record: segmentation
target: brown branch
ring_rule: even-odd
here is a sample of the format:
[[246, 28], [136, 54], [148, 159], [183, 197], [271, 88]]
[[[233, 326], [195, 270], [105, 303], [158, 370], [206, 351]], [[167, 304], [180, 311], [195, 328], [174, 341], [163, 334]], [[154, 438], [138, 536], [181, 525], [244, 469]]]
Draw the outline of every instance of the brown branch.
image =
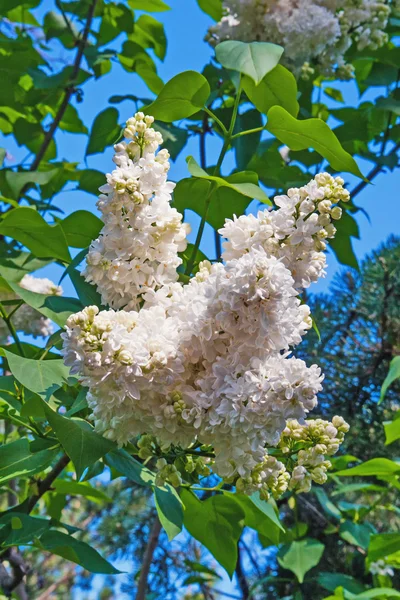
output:
[[88, 12], [85, 25], [81, 39], [78, 42], [78, 50], [75, 59], [70, 79], [64, 93], [64, 97], [55, 117], [50, 127], [46, 133], [42, 144], [35, 158], [30, 167], [29, 171], [36, 171], [47, 149], [53, 138], [56, 130], [69, 104], [71, 98], [75, 91], [74, 84], [79, 73], [80, 67], [90, 30], [96, 7], [97, 0], [93, 0]]
[[65, 453], [56, 464], [48, 475], [42, 481], [38, 483], [38, 493], [30, 498], [27, 507], [27, 512], [30, 513], [44, 494], [49, 491], [53, 483], [67, 465], [69, 463], [70, 459]]
[[39, 596], [38, 596], [36, 600], [49, 600], [52, 596], [53, 592], [55, 592], [59, 587], [65, 583], [69, 583], [67, 582], [74, 577], [74, 570], [70, 570], [60, 579], [56, 581], [52, 584]]
[[159, 537], [161, 530], [161, 524], [157, 515], [152, 527], [147, 545], [144, 554], [138, 585], [136, 600], [145, 600], [148, 586], [148, 578], [154, 552], [157, 546]]
[[236, 564], [235, 571], [237, 578], [239, 587], [241, 591], [243, 600], [248, 600], [250, 593], [250, 591], [246, 576], [244, 572], [241, 560], [241, 549], [238, 543], [237, 550], [238, 554], [237, 556], [237, 560]]

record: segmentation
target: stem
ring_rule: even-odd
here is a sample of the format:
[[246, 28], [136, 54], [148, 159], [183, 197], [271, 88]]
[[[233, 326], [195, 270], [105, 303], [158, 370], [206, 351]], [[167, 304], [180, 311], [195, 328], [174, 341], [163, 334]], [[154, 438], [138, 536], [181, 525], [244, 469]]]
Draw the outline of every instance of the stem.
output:
[[[225, 156], [231, 142], [239, 106], [241, 94], [241, 80], [240, 80], [235, 101], [232, 115], [229, 129], [226, 133], [226, 129], [224, 126], [224, 141], [213, 175], [218, 175]], [[193, 251], [185, 271], [185, 275], [189, 275], [191, 274], [196, 257], [201, 241], [211, 201], [212, 192], [214, 191], [215, 187], [214, 183], [211, 183], [205, 202], [205, 208], [202, 216]], [[208, 114], [210, 113], [209, 109], [205, 109]]]
[[265, 130], [265, 126], [260, 126], [262, 127], [259, 127], [244, 131], [233, 135], [231, 139], [233, 139], [232, 140], [242, 136], [260, 132], [261, 131]]
[[90, 30], [96, 7], [97, 0], [93, 0], [88, 12], [82, 36], [78, 43], [78, 49], [69, 82], [65, 90], [63, 99], [55, 117], [49, 129], [46, 133], [43, 142], [30, 167], [29, 171], [36, 171], [45, 154], [48, 147], [52, 140], [56, 130], [69, 104], [71, 97], [75, 92], [74, 83], [79, 73], [80, 67]]
[[228, 131], [225, 126], [219, 118], [206, 106], [205, 105], [204, 110], [218, 125], [221, 129], [224, 135], [225, 136], [228, 132]]
[[30, 498], [27, 507], [27, 513], [29, 514], [33, 509], [42, 496], [50, 489], [53, 483], [67, 465], [69, 463], [70, 459], [65, 453], [59, 460], [53, 468], [51, 472], [38, 484], [38, 493]]
[[10, 318], [1, 302], [0, 303], [0, 313], [6, 324], [16, 344], [21, 356], [24, 357], [25, 355], [23, 348], [15, 328]]
[[136, 600], [145, 600], [148, 586], [148, 578], [154, 552], [157, 546], [159, 537], [161, 530], [161, 524], [157, 515], [152, 527], [147, 545], [145, 551], [141, 570], [138, 585]]
[[241, 549], [238, 542], [237, 550], [238, 554], [237, 559], [235, 570], [240, 590], [241, 590], [243, 600], [248, 600], [250, 595], [250, 591], [246, 576], [244, 572], [241, 560]]

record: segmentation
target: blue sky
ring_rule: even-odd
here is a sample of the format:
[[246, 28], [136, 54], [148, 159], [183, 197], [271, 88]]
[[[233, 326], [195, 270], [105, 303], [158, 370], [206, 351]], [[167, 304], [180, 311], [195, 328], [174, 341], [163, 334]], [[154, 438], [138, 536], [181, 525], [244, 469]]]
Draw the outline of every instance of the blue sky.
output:
[[[203, 39], [208, 27], [213, 21], [199, 9], [195, 0], [170, 0], [171, 10], [153, 15], [164, 24], [168, 41], [167, 55], [163, 64], [158, 61], [159, 75], [166, 81], [178, 73], [190, 69], [201, 71], [214, 52]], [[398, 233], [400, 220], [400, 204], [397, 199], [400, 182], [400, 170], [378, 176], [358, 197], [356, 203], [367, 211], [370, 221], [360, 211], [357, 215], [361, 238], [354, 243], [355, 251], [359, 259], [373, 249], [391, 233]], [[84, 101], [76, 106], [81, 117], [89, 129], [96, 115], [108, 106], [110, 96], [117, 94], [132, 94], [145, 97], [152, 97], [140, 78], [123, 70], [118, 64], [113, 64], [112, 72], [99, 81], [90, 80], [84, 87]], [[84, 167], [85, 136], [58, 131], [56, 138], [60, 157], [79, 162]], [[58, 195], [55, 203], [68, 214], [78, 209], [96, 210], [94, 196], [81, 192], [64, 191]], [[170, 177], [176, 181], [188, 175], [184, 156], [191, 154], [198, 156], [198, 140], [193, 137], [171, 168]], [[111, 147], [105, 153], [88, 157], [86, 166], [106, 172], [113, 168]], [[334, 84], [341, 89], [347, 104], [355, 106], [358, 101], [354, 82]], [[339, 267], [333, 255], [329, 253], [328, 262], [329, 268], [328, 277], [314, 286], [313, 291], [325, 291], [332, 277]], [[0, 142], [15, 157], [15, 161], [8, 161], [7, 166], [11, 166], [26, 155], [26, 149], [16, 147], [9, 136]], [[221, 140], [208, 136], [208, 160], [212, 164], [219, 150]], [[121, 123], [133, 114], [134, 106], [130, 100], [115, 106], [119, 109]], [[212, 257], [213, 251], [211, 230], [206, 228], [202, 246], [203, 250]], [[370, 100], [384, 93], [383, 89], [375, 88], [362, 98]], [[41, 16], [53, 7], [53, 3], [45, 0], [37, 12]], [[226, 174], [234, 165], [229, 153], [223, 167]], [[191, 241], [196, 233], [197, 218], [193, 214], [188, 216], [193, 228]], [[364, 161], [359, 161], [362, 172], [367, 173], [372, 165]], [[351, 189], [357, 181], [353, 176], [345, 176]], [[49, 267], [45, 274], [57, 277], [56, 267]], [[72, 293], [72, 288], [65, 282], [66, 293]], [[341, 107], [336, 102], [326, 99], [332, 106]], [[118, 48], [118, 42], [114, 41], [109, 46]], [[256, 210], [257, 206], [254, 202], [250, 208]]]

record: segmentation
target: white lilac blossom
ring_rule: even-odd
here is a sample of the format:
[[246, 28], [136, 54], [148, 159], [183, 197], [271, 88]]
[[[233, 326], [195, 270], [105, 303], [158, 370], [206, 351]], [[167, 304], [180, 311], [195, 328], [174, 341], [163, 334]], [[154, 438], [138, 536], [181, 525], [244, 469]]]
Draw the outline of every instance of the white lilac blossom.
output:
[[389, 576], [390, 577], [394, 577], [394, 570], [384, 559], [380, 559], [371, 563], [369, 567], [369, 572], [374, 575], [377, 575], [385, 577]]
[[117, 168], [107, 176], [107, 183], [100, 188], [101, 193], [97, 205], [102, 214], [104, 225], [98, 238], [91, 244], [87, 257], [87, 265], [83, 273], [87, 281], [96, 285], [104, 304], [116, 309], [124, 308], [130, 310], [139, 308], [143, 294], [177, 281], [177, 267], [182, 263], [177, 253], [186, 249], [186, 236], [189, 230], [188, 226], [182, 223], [182, 215], [169, 205], [175, 184], [166, 180], [169, 168], [169, 152], [164, 149], [156, 153], [163, 140], [161, 134], [152, 128], [153, 118], [139, 112], [127, 121], [124, 136], [129, 141], [116, 144], [114, 159]]
[[223, 258], [227, 260], [240, 257], [252, 248], [263, 248], [268, 255], [277, 256], [291, 272], [296, 290], [300, 291], [325, 275], [326, 258], [324, 251], [326, 247], [326, 240], [334, 237], [336, 230], [332, 221], [340, 219], [342, 211], [337, 202], [347, 202], [350, 197], [348, 191], [343, 188], [344, 181], [339, 176], [335, 178], [326, 173], [321, 173], [303, 187], [289, 189], [287, 195], [277, 196], [274, 200], [279, 210], [271, 211], [267, 210], [261, 211], [255, 216], [251, 214], [228, 220], [219, 232], [226, 240], [223, 244], [224, 249]]
[[246, 42], [265, 41], [282, 45], [284, 49], [283, 62], [297, 75], [307, 78], [316, 71], [328, 77], [336, 74], [341, 78], [346, 79], [352, 76], [353, 68], [351, 64], [346, 63], [345, 54], [353, 42], [360, 51], [366, 48], [374, 50], [385, 44], [389, 38], [385, 31], [391, 11], [396, 8], [391, 0], [223, 0], [224, 14], [220, 22], [210, 28], [206, 39], [213, 45], [225, 40], [238, 40]]
[[[32, 307], [26, 304], [22, 304], [12, 314], [11, 320], [17, 332], [22, 332], [27, 335], [31, 335], [34, 337], [46, 337], [53, 333], [53, 325], [50, 319], [44, 316], [38, 311]], [[40, 278], [26, 274], [19, 283], [20, 287], [32, 292], [45, 295], [62, 295], [63, 291], [61, 287], [57, 285], [47, 278]], [[4, 320], [0, 318], [0, 339], [1, 343], [7, 343], [9, 336], [9, 331]], [[10, 289], [6, 290], [1, 290], [1, 300], [15, 300], [17, 305], [19, 299], [18, 295]], [[9, 308], [9, 312], [13, 311], [16, 305], [10, 304]]]
[[[100, 311], [98, 307], [88, 307], [68, 319], [64, 339], [64, 361], [89, 389], [87, 397], [97, 431], [122, 446], [139, 436], [138, 454], [141, 459], [157, 457], [157, 482], [180, 485], [182, 460], [188, 473], [208, 474], [209, 466], [204, 457], [182, 458], [182, 450], [200, 447], [209, 448], [214, 472], [247, 493], [259, 490], [263, 498], [280, 495], [289, 487], [299, 492], [308, 488], [311, 481], [323, 483], [329, 463], [325, 458], [337, 451], [347, 425], [335, 416], [334, 424], [306, 419], [315, 407], [323, 378], [318, 365], [308, 365], [291, 354], [312, 324], [309, 308], [297, 297], [302, 290], [324, 274], [326, 240], [336, 233], [331, 220], [341, 218], [337, 202], [349, 200], [341, 179], [322, 173], [303, 188], [289, 190], [287, 195], [274, 198], [278, 209], [228, 220], [220, 232], [226, 239], [223, 263], [201, 262], [197, 273], [185, 286], [176, 280], [178, 243], [170, 236], [163, 251], [174, 256], [167, 276], [154, 258], [153, 237], [147, 236], [148, 222], [136, 216], [143, 206], [151, 210], [168, 185], [153, 150], [156, 143], [145, 119], [139, 114], [131, 126], [134, 138], [127, 159], [128, 145], [117, 149], [117, 165], [129, 164], [128, 172], [109, 175], [113, 186], [100, 201], [105, 226], [102, 234], [92, 247], [87, 270], [88, 279], [95, 281], [110, 309]], [[126, 235], [131, 247], [140, 239], [141, 257], [133, 272], [129, 249], [109, 232], [115, 227]], [[166, 458], [174, 455], [174, 448], [181, 448], [178, 464]], [[304, 442], [295, 458], [292, 451], [299, 438]], [[183, 236], [180, 215], [176, 220], [180, 240]], [[154, 198], [144, 206], [138, 194]], [[100, 259], [92, 259], [101, 245]], [[114, 269], [121, 271], [114, 283]], [[171, 210], [167, 199], [163, 209]], [[148, 153], [143, 152], [148, 138]], [[107, 255], [114, 266], [104, 261]]]

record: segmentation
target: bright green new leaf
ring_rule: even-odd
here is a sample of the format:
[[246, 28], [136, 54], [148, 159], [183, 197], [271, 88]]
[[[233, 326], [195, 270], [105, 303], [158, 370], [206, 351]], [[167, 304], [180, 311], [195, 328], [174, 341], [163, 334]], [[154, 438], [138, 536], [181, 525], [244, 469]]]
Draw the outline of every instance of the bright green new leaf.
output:
[[395, 380], [400, 378], [400, 356], [395, 356], [391, 361], [389, 371], [382, 385], [379, 402], [382, 402], [389, 387]]
[[181, 497], [185, 507], [184, 518], [184, 525], [190, 534], [204, 545], [232, 578], [237, 560], [237, 544], [244, 526], [245, 513], [242, 507], [233, 499], [225, 495], [215, 495], [201, 502], [192, 492], [182, 488]]
[[36, 257], [51, 257], [69, 263], [71, 260], [66, 239], [63, 231], [60, 225], [49, 225], [37, 211], [31, 208], [25, 207], [21, 207], [8, 212], [0, 222], [0, 234], [14, 238], [28, 248]]
[[384, 423], [385, 437], [386, 438], [385, 445], [389, 445], [400, 438], [400, 413], [398, 412], [395, 419], [392, 421]]
[[300, 583], [304, 582], [304, 577], [307, 572], [318, 564], [324, 551], [325, 545], [314, 539], [308, 538], [300, 541], [295, 541], [288, 545], [283, 546], [279, 551], [278, 556], [278, 562], [282, 567], [291, 571], [295, 574]]
[[69, 378], [69, 368], [64, 365], [63, 360], [36, 360], [22, 357], [4, 349], [0, 351], [7, 359], [9, 368], [15, 379], [28, 389], [44, 397], [58, 388]]
[[400, 551], [400, 533], [384, 533], [382, 534], [372, 535], [370, 541], [367, 560], [368, 564], [387, 557]]
[[153, 116], [159, 120], [169, 122], [188, 117], [202, 109], [208, 98], [210, 93], [210, 87], [205, 77], [199, 73], [194, 71], [186, 71], [177, 75], [167, 82], [161, 90], [156, 100], [142, 110], [146, 113]]
[[197, 0], [198, 5], [203, 12], [207, 14], [215, 21], [220, 21], [223, 15], [223, 11], [222, 0]]
[[59, 451], [57, 448], [41, 450], [39, 452], [31, 453], [29, 443], [25, 437], [19, 440], [0, 446], [0, 485], [16, 477], [24, 477], [33, 475], [42, 471], [49, 466]]
[[85, 469], [94, 463], [108, 452], [112, 451], [115, 447], [115, 443], [110, 441], [93, 431], [87, 422], [74, 419], [69, 419], [54, 411], [46, 404], [44, 404], [44, 409], [48, 420], [57, 438], [72, 461], [75, 467], [77, 478], [79, 480]]
[[375, 458], [354, 467], [336, 472], [334, 476], [388, 476], [396, 473], [400, 473], [400, 463], [395, 462], [386, 458]]
[[375, 598], [379, 598], [380, 599], [384, 597], [388, 600], [392, 598], [400, 598], [400, 592], [392, 588], [381, 587], [379, 588], [373, 588], [366, 591], [353, 597], [352, 596], [352, 600], [371, 600]]
[[290, 71], [281, 65], [278, 64], [264, 77], [257, 86], [249, 76], [244, 76], [242, 80], [243, 88], [248, 98], [261, 113], [267, 114], [271, 107], [277, 105], [283, 107], [294, 117], [298, 116], [299, 106], [297, 99], [297, 86], [296, 79]]
[[65, 234], [69, 246], [77, 248], [85, 248], [90, 245], [91, 242], [98, 237], [100, 231], [104, 224], [97, 216], [90, 212], [85, 210], [79, 210], [67, 216], [60, 224]]
[[134, 31], [132, 35], [132, 40], [145, 48], [153, 48], [155, 54], [160, 60], [164, 60], [166, 54], [167, 44], [167, 40], [163, 24], [149, 15], [141, 15], [134, 25]]
[[[205, 179], [216, 183], [217, 187], [228, 187], [248, 198], [255, 199], [267, 204], [271, 204], [270, 200], [263, 190], [257, 185], [258, 181], [258, 178], [256, 174], [251, 172], [242, 172], [234, 173], [231, 177], [224, 178], [210, 175], [200, 167], [192, 156], [188, 156], [186, 160], [187, 162], [189, 171], [193, 177]], [[257, 183], [253, 183], [253, 181], [257, 181]]]
[[263, 42], [255, 42], [247, 43], [239, 41], [228, 40], [224, 41], [217, 45], [215, 49], [216, 57], [220, 64], [227, 69], [236, 71], [249, 76], [257, 86], [268, 72], [269, 73], [278, 64], [284, 50], [281, 46], [274, 44]]
[[283, 143], [293, 150], [302, 150], [311, 147], [321, 154], [335, 170], [349, 172], [361, 178], [364, 178], [354, 159], [349, 153], [344, 150], [336, 136], [325, 122], [320, 119], [315, 119], [297, 120], [288, 112], [283, 108], [279, 106], [273, 106], [268, 112], [268, 120], [266, 128]]
[[58, 479], [53, 483], [52, 487], [56, 493], [61, 495], [82, 496], [96, 502], [110, 502], [113, 500], [99, 489], [95, 488], [89, 484], [70, 480]]
[[41, 536], [40, 540], [35, 543], [36, 547], [50, 552], [78, 564], [91, 573], [97, 573], [114, 575], [120, 572], [109, 563], [90, 545], [76, 539], [72, 536], [59, 531], [49, 530]]
[[166, 11], [171, 9], [163, 0], [128, 0], [128, 4], [132, 8], [136, 10], [143, 10], [149, 12], [161, 12]]
[[167, 533], [169, 541], [181, 532], [183, 525], [183, 511], [182, 502], [175, 490], [172, 486], [166, 486], [162, 487], [154, 487], [154, 496], [157, 512], [161, 523]]
[[109, 107], [97, 115], [92, 126], [86, 151], [86, 156], [102, 152], [106, 149], [105, 148], [115, 143], [120, 134], [121, 128], [118, 122], [119, 116], [118, 110], [113, 107]]

